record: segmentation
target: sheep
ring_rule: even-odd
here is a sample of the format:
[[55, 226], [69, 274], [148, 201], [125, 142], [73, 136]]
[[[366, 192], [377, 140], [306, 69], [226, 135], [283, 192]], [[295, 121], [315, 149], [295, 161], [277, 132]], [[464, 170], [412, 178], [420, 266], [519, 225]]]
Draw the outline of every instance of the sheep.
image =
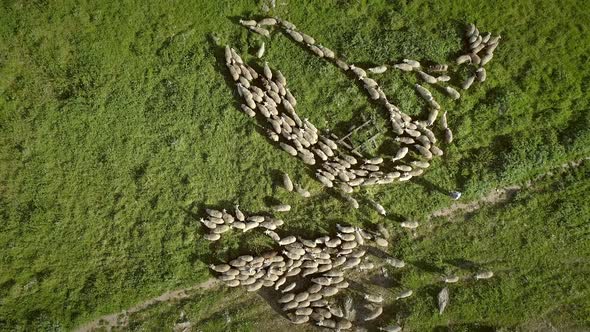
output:
[[385, 259], [385, 262], [393, 267], [398, 268], [402, 268], [405, 266], [405, 262], [402, 260], [397, 259], [392, 257], [389, 257]]
[[357, 67], [354, 65], [350, 65], [350, 70], [360, 79], [361, 79], [367, 76], [366, 72], [361, 68]]
[[244, 20], [240, 19], [239, 22], [242, 25], [246, 27], [253, 27], [257, 25], [258, 24], [257, 21], [253, 20]]
[[419, 62], [415, 60], [407, 59], [403, 59], [403, 62], [413, 67], [414, 68], [419, 68], [421, 66]]
[[382, 299], [384, 298], [380, 295], [364, 294], [363, 298], [368, 301], [374, 303], [382, 303], [384, 299]]
[[257, 25], [262, 26], [272, 25], [276, 25], [277, 24], [277, 20], [274, 18], [265, 18], [261, 20], [260, 20]]
[[231, 75], [234, 81], [235, 81], [239, 80], [240, 76], [240, 75], [237, 69], [233, 66], [229, 66], [230, 75]]
[[223, 217], [223, 213], [221, 211], [213, 209], [205, 209], [205, 212], [210, 216], [216, 218], [221, 218]]
[[493, 57], [493, 53], [486, 53], [481, 59], [481, 66], [483, 66], [489, 62]]
[[286, 286], [285, 287], [281, 292], [283, 293], [288, 292], [292, 290], [296, 287], [296, 282], [292, 282], [292, 283]]
[[217, 224], [207, 219], [200, 218], [200, 222], [205, 226], [210, 229], [215, 229], [217, 226]]
[[415, 88], [422, 98], [426, 100], [427, 101], [431, 100], [433, 98], [431, 92], [427, 89], [419, 84], [415, 84]]
[[470, 53], [469, 55], [471, 60], [471, 63], [475, 65], [479, 65], [481, 63], [481, 59], [478, 55], [474, 53]]
[[268, 62], [265, 62], [263, 67], [263, 71], [264, 75], [268, 80], [272, 80], [272, 72], [268, 64]]
[[230, 65], [232, 63], [233, 59], [232, 51], [228, 45], [226, 45], [224, 49], [225, 58], [227, 66], [228, 65]]
[[472, 59], [470, 55], [468, 54], [464, 54], [466, 55], [462, 55], [457, 58], [456, 61], [457, 64], [460, 65], [467, 62], [471, 62]]
[[448, 283], [455, 283], [459, 281], [459, 277], [454, 275], [449, 275], [451, 276], [446, 276], [443, 278], [443, 282]]
[[443, 315], [442, 314], [449, 302], [449, 292], [448, 287], [444, 287], [440, 292], [438, 295], [439, 314]]
[[432, 84], [436, 84], [438, 81], [435, 77], [428, 74], [420, 70], [417, 71], [417, 72], [421, 79], [427, 83]]
[[387, 66], [386, 65], [383, 65], [379, 66], [367, 69], [370, 72], [374, 74], [379, 74], [383, 73], [387, 70]]
[[249, 30], [256, 33], [268, 38], [270, 38], [270, 31], [266, 29], [259, 27], [253, 26], [255, 27], [249, 27]]
[[375, 319], [381, 315], [383, 311], [383, 307], [379, 306], [374, 309], [370, 311], [364, 319], [364, 321], [370, 321]]
[[403, 299], [406, 298], [410, 297], [413, 293], [413, 291], [411, 290], [406, 290], [402, 292], [397, 296], [396, 296], [395, 300]]
[[332, 189], [333, 185], [332, 181], [328, 179], [328, 178], [323, 175], [321, 174], [323, 173], [316, 172], [315, 175], [318, 180], [325, 186]]
[[295, 294], [292, 293], [288, 293], [284, 295], [277, 300], [278, 303], [287, 303], [293, 301], [295, 297]]
[[476, 28], [474, 24], [470, 23], [469, 23], [466, 28], [465, 36], [468, 38], [472, 36], [475, 32]]
[[283, 312], [284, 311], [286, 311], [291, 310], [297, 308], [298, 304], [297, 301], [293, 301], [295, 300], [288, 302], [282, 307]]
[[341, 190], [345, 193], [349, 194], [353, 192], [353, 188], [347, 184], [343, 182], [342, 181], [339, 185], [340, 190]]
[[219, 225], [214, 229], [211, 231], [216, 234], [221, 234], [226, 232], [231, 229], [231, 226], [230, 226], [226, 224], [221, 224], [223, 225]]
[[415, 221], [405, 221], [401, 223], [400, 222], [400, 226], [404, 228], [412, 229], [416, 229], [419, 225], [419, 223]]
[[297, 150], [290, 145], [282, 142], [279, 143], [279, 144], [282, 149], [288, 153], [293, 156], [297, 156]]
[[374, 88], [367, 85], [364, 85], [364, 86], [367, 91], [369, 95], [372, 100], [376, 100], [379, 99], [380, 96], [378, 91]]
[[321, 320], [317, 322], [317, 326], [324, 327], [330, 329], [335, 329], [336, 327], [336, 323], [334, 320], [326, 319], [325, 320]]
[[224, 273], [230, 270], [231, 268], [231, 266], [227, 264], [222, 264], [216, 265], [212, 264], [208, 266], [213, 270], [220, 273]]
[[401, 332], [402, 330], [402, 328], [400, 326], [396, 325], [388, 325], [390, 326], [382, 327], [378, 327], [378, 330], [386, 332]]
[[233, 280], [226, 281], [226, 286], [231, 287], [236, 287], [240, 285], [240, 281], [235, 279]]
[[240, 221], [235, 221], [237, 222], [232, 223], [232, 227], [234, 228], [243, 230], [246, 226], [246, 224], [245, 223]]
[[330, 297], [335, 295], [339, 292], [339, 288], [334, 287], [330, 286], [329, 286], [322, 288], [322, 289], [319, 293], [324, 297]]
[[385, 239], [380, 237], [376, 237], [375, 239], [375, 243], [379, 246], [383, 247], [387, 247], [388, 245], [388, 241]]
[[485, 81], [487, 76], [485, 68], [481, 67], [476, 70], [476, 77], [478, 81], [479, 82], [483, 82]]
[[456, 100], [460, 98], [460, 93], [456, 90], [453, 88], [449, 86], [448, 86], [444, 88], [446, 93], [454, 100]]
[[256, 54], [257, 58], [262, 58], [265, 52], [265, 43], [263, 42], [258, 50]]
[[401, 182], [410, 180], [413, 176], [411, 174], [407, 173], [403, 173], [397, 180]]
[[431, 151], [433, 155], [438, 156], [442, 156], [444, 154], [442, 150], [436, 146], [434, 145], [433, 144], [430, 148], [430, 152]]
[[294, 30], [290, 29], [286, 29], [286, 31], [291, 37], [291, 38], [297, 42], [303, 42], [303, 36], [298, 32]]
[[246, 232], [258, 227], [260, 224], [260, 223], [255, 221], [245, 222], [245, 227], [241, 230], [244, 232]]
[[318, 45], [318, 46], [322, 51], [325, 57], [327, 58], [334, 59], [335, 57], [335, 53], [333, 51], [326, 47], [321, 45]]
[[451, 80], [450, 76], [446, 75], [436, 76], [437, 81], [442, 82], [447, 82]]
[[489, 279], [489, 278], [493, 277], [494, 273], [491, 271], [483, 271], [485, 272], [480, 272], [475, 275], [474, 278], [477, 280], [485, 279]]
[[347, 259], [343, 264], [343, 265], [342, 269], [345, 270], [353, 268], [358, 265], [360, 264], [361, 260], [360, 258], [354, 257], [353, 258]]
[[356, 248], [358, 244], [356, 243], [358, 242], [351, 241], [349, 242], [345, 242], [340, 245], [340, 247], [344, 250], [350, 250]]
[[345, 71], [349, 70], [349, 65], [345, 62], [339, 59], [335, 59], [335, 62], [337, 66], [341, 69]]
[[408, 72], [413, 71], [414, 67], [406, 63], [399, 63], [394, 65], [394, 68], [399, 69], [399, 70]]
[[302, 41], [309, 45], [309, 46], [313, 46], [314, 43], [315, 45], [315, 39], [312, 37], [302, 32], [299, 32], [302, 38]]
[[336, 326], [335, 327], [337, 331], [347, 330], [351, 328], [352, 328], [352, 322], [346, 319], [341, 319], [336, 322]]
[[[434, 107], [430, 109], [426, 123], [430, 126], [435, 122], [438, 116], [438, 111], [439, 113], [440, 106], [436, 107]], [[434, 98], [433, 100], [430, 101], [434, 101]], [[437, 102], [436, 105], [438, 105]], [[419, 135], [418, 137], [420, 137]]]
[[461, 88], [464, 90], [466, 90], [470, 88], [474, 81], [476, 76], [472, 75], [470, 75], [462, 84]]
[[296, 315], [301, 316], [310, 316], [314, 309], [305, 307], [306, 308], [298, 308], [295, 313]]
[[287, 237], [280, 239], [278, 242], [279, 245], [284, 246], [296, 242], [296, 240], [295, 236], [287, 236]]
[[437, 64], [429, 66], [429, 70], [432, 72], [446, 72], [448, 68], [448, 65], [444, 64]]
[[353, 233], [355, 232], [355, 228], [351, 226], [343, 226], [339, 224], [336, 224], [336, 226], [339, 232], [346, 233], [354, 234]]
[[[409, 150], [407, 147], [401, 147], [396, 153], [395, 157], [392, 158], [392, 161], [394, 161], [402, 159], [406, 156]], [[405, 144], [410, 144], [414, 143], [414, 139], [409, 139], [408, 138], [408, 143]], [[401, 139], [400, 137], [400, 143], [401, 141], [402, 137]], [[409, 140], [411, 140], [411, 142], [410, 143]]]
[[289, 314], [288, 316], [292, 323], [297, 324], [303, 324], [309, 321], [309, 316], [303, 315], [297, 315]]

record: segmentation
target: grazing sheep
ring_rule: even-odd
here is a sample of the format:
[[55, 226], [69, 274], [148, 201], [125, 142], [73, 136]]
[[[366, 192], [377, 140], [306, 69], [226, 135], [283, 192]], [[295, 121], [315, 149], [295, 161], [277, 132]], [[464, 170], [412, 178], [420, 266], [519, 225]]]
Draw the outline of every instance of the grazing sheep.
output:
[[210, 216], [215, 218], [219, 218], [221, 219], [223, 217], [223, 213], [221, 211], [212, 209], [205, 209], [205, 212]]
[[239, 22], [242, 25], [246, 27], [253, 27], [257, 25], [257, 21], [253, 20], [244, 20], [240, 19]]
[[361, 68], [357, 67], [354, 65], [350, 65], [350, 69], [354, 74], [358, 76], [359, 79], [361, 79], [367, 76], [366, 72]]
[[297, 42], [303, 42], [303, 37], [300, 33], [296, 31], [291, 29], [287, 29], [286, 31], [291, 37], [291, 38]]
[[443, 155], [443, 151], [441, 149], [434, 145], [433, 144], [430, 148], [430, 152], [431, 151], [433, 155], [437, 156], [441, 156]]
[[245, 223], [240, 221], [235, 221], [237, 222], [232, 223], [232, 227], [234, 228], [243, 230], [246, 226], [246, 224]]
[[[396, 154], [392, 159], [394, 161], [402, 159], [406, 156], [409, 150], [407, 147], [403, 147], [399, 149]], [[409, 143], [406, 144], [413, 144], [415, 140], [411, 139], [410, 138], [411, 142]]]
[[485, 272], [480, 272], [475, 275], [474, 278], [478, 280], [484, 279], [488, 279], [492, 277], [493, 277], [494, 273], [491, 271], [483, 271]]
[[444, 287], [438, 295], [439, 314], [443, 315], [442, 314], [449, 302], [449, 292], [448, 287]]
[[255, 27], [249, 27], [249, 30], [256, 33], [268, 38], [270, 38], [270, 31], [266, 29], [259, 27], [253, 26]]
[[418, 84], [415, 84], [415, 88], [422, 98], [428, 101], [432, 99], [433, 98], [431, 93], [429, 90], [422, 86]]
[[465, 36], [468, 38], [472, 36], [475, 33], [476, 29], [475, 25], [471, 23], [469, 23], [466, 28]]
[[297, 150], [290, 145], [282, 142], [279, 143], [279, 144], [282, 149], [288, 153], [293, 156], [297, 156]]
[[410, 297], [413, 293], [413, 291], [411, 290], [407, 290], [402, 292], [395, 298], [397, 300], [406, 298]]
[[448, 65], [444, 64], [437, 64], [429, 66], [429, 70], [432, 72], [446, 72], [448, 69]]
[[443, 75], [436, 77], [437, 81], [442, 82], [447, 82], [451, 80], [450, 76], [446, 75]]
[[475, 79], [475, 77], [474, 75], [470, 75], [462, 84], [461, 88], [464, 90], [466, 90], [470, 88], [473, 83]]
[[265, 18], [261, 20], [260, 20], [257, 25], [262, 26], [272, 25], [276, 25], [277, 24], [277, 20], [274, 18]]
[[479, 82], [483, 82], [485, 81], [487, 76], [485, 68], [481, 67], [476, 70], [476, 77], [478, 81]]
[[384, 299], [383, 298], [381, 295], [378, 295], [366, 294], [362, 297], [366, 300], [373, 303], [382, 303]]
[[446, 128], [444, 132], [444, 137], [445, 143], [450, 144], [453, 140], [453, 134], [450, 128]]
[[456, 100], [460, 98], [460, 93], [456, 90], [453, 88], [449, 86], [448, 86], [444, 88], [446, 93], [454, 100]]
[[364, 319], [364, 321], [370, 321], [375, 319], [381, 315], [383, 311], [383, 307], [379, 306], [374, 309], [370, 311]]
[[263, 67], [263, 71], [264, 75], [269, 81], [272, 80], [272, 72], [268, 64], [268, 62], [265, 62]]
[[292, 290], [296, 287], [296, 282], [292, 282], [292, 283], [286, 286], [281, 292], [284, 293], [288, 292]]
[[478, 55], [474, 53], [470, 53], [469, 55], [471, 60], [471, 63], [475, 65], [479, 65], [481, 63], [481, 59]]
[[282, 176], [283, 184], [284, 188], [289, 192], [292, 192], [294, 188], [293, 187], [293, 183], [287, 173], [283, 173], [283, 178]]
[[470, 55], [468, 54], [467, 54], [459, 56], [456, 60], [456, 63], [459, 65], [467, 62], [471, 62], [472, 59]]
[[335, 62], [337, 66], [341, 69], [345, 71], [349, 70], [349, 65], [345, 62], [339, 59], [335, 59]]
[[327, 58], [334, 59], [335, 57], [335, 53], [333, 51], [326, 47], [321, 45], [318, 45], [318, 46], [322, 51], [325, 57]]
[[380, 331], [389, 332], [401, 332], [402, 330], [401, 326], [397, 325], [388, 325], [390, 326], [382, 327], [378, 327], [379, 332]]
[[414, 67], [406, 63], [402, 63], [394, 65], [394, 68], [396, 68], [400, 70], [408, 72], [413, 71]]
[[[427, 122], [427, 125], [431, 126], [436, 120], [438, 116], [438, 114], [440, 107], [437, 108], [435, 107], [433, 108], [431, 108], [426, 122]], [[420, 137], [422, 136], [417, 136]]]
[[421, 65], [418, 61], [409, 59], [403, 59], [403, 62], [413, 67], [414, 68], [419, 68]]
[[229, 271], [231, 268], [231, 266], [227, 264], [222, 264], [216, 265], [212, 264], [208, 266], [213, 270], [217, 272], [222, 273]]
[[397, 259], [395, 258], [389, 257], [385, 259], [385, 261], [386, 263], [396, 268], [402, 268], [405, 266], [405, 262], [402, 260]]
[[375, 238], [375, 243], [379, 246], [383, 247], [387, 247], [388, 245], [388, 241], [382, 238], [378, 237]]
[[486, 53], [481, 59], [481, 66], [483, 66], [489, 62], [493, 57], [493, 53]]
[[303, 324], [309, 321], [309, 316], [305, 315], [298, 315], [288, 314], [289, 318], [293, 324]]
[[257, 58], [262, 58], [263, 54], [264, 56], [265, 50], [265, 43], [263, 42], [258, 50], [256, 56], [257, 54]]
[[400, 222], [400, 226], [405, 228], [412, 229], [416, 229], [419, 225], [419, 223], [415, 221], [405, 221], [401, 223]]
[[431, 84], [435, 84], [439, 81], [435, 77], [428, 74], [420, 70], [417, 71], [417, 72], [421, 79], [427, 83]]
[[233, 57], [231, 49], [227, 44], [224, 49], [225, 55], [226, 64], [228, 64], [228, 65], [232, 63]]
[[455, 283], [459, 281], [459, 277], [454, 275], [450, 275], [452, 276], [447, 276], [442, 280], [446, 283]]
[[314, 45], [308, 45], [309, 49], [315, 54], [320, 57], [324, 57], [324, 54], [322, 50], [318, 47]]
[[287, 246], [285, 245], [291, 244], [295, 242], [296, 242], [296, 240], [295, 236], [288, 236], [284, 238], [283, 238], [278, 241], [278, 244], [282, 246]]
[[383, 65], [379, 66], [367, 69], [370, 72], [375, 74], [379, 74], [383, 73], [387, 70], [387, 66], [386, 65]]
[[258, 227], [260, 224], [260, 223], [255, 221], [245, 222], [245, 227], [241, 230], [244, 232], [246, 232]]

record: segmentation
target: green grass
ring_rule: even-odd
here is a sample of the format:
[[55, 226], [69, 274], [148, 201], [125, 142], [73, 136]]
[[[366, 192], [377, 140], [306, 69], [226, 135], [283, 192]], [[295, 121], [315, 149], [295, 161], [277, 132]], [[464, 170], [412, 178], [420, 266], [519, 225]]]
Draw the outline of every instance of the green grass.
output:
[[[260, 234], [232, 235], [211, 246], [203, 241], [196, 221], [205, 206], [229, 207], [238, 201], [245, 211], [265, 211], [269, 196], [294, 205], [281, 231], [313, 235], [332, 231], [335, 220], [367, 225], [381, 220], [367, 205], [355, 212], [320, 188], [302, 164], [271, 145], [258, 132], [254, 122], [239, 112], [213, 37], [237, 47], [250, 60], [260, 40], [235, 24], [236, 17], [262, 15], [260, 1], [94, 2], [42, 1], [5, 1], [0, 4], [0, 310], [0, 330], [69, 330], [98, 316], [120, 310], [171, 289], [193, 285], [209, 277], [205, 262], [229, 257], [240, 251], [265, 250], [271, 243]], [[466, 93], [460, 102], [442, 102], [457, 140], [423, 178], [445, 189], [461, 189], [467, 201], [505, 184], [521, 183], [563, 162], [590, 155], [589, 70], [585, 67], [590, 49], [589, 12], [581, 1], [436, 2], [420, 1], [325, 1], [291, 2], [286, 6], [279, 0], [273, 14], [287, 18], [352, 63], [392, 63], [404, 58], [450, 62], [461, 49], [461, 32], [466, 22], [476, 22], [480, 30], [499, 33], [504, 37], [488, 69], [488, 81]], [[588, 177], [586, 172], [558, 195], [556, 190], [532, 194], [522, 210], [511, 209], [502, 216], [503, 223], [484, 223], [506, 207], [491, 207], [473, 218], [482, 228], [472, 228], [472, 235], [454, 224], [415, 242], [401, 240], [392, 250], [408, 259], [445, 260], [453, 257], [503, 260], [500, 269], [520, 269], [519, 263], [538, 262], [538, 270], [527, 269], [529, 283], [509, 282], [509, 274], [491, 282], [493, 288], [475, 287], [455, 293], [460, 302], [449, 309], [456, 321], [511, 327], [536, 319], [547, 308], [558, 307], [550, 316], [568, 326], [588, 326], [589, 304], [573, 296], [586, 291], [585, 280], [572, 265], [559, 266], [559, 277], [541, 267], [554, 268], [565, 254], [583, 259], [589, 248], [578, 240], [588, 235], [568, 226], [590, 219], [586, 201]], [[341, 134], [363, 114], [380, 116], [380, 110], [369, 105], [359, 88], [333, 66], [314, 57], [277, 32], [267, 44], [266, 61], [283, 72], [299, 102], [298, 112], [322, 128]], [[450, 204], [447, 198], [416, 182], [365, 190], [359, 197], [376, 197], [392, 214], [421, 220], [430, 212]], [[396, 72], [388, 72], [378, 79], [390, 98], [417, 115], [421, 106], [410, 86], [416, 80]], [[273, 186], [271, 174], [276, 169], [285, 171], [314, 190], [314, 198], [306, 200], [287, 194]], [[417, 299], [407, 322], [418, 330], [448, 323], [434, 317], [430, 304]], [[410, 285], [419, 285], [423, 277], [417, 272], [402, 276]], [[489, 246], [491, 233], [501, 241], [497, 253]], [[551, 227], [526, 230], [526, 224], [548, 223]], [[540, 254], [524, 250], [518, 243], [534, 245]], [[468, 299], [481, 299], [480, 306], [471, 306]]]

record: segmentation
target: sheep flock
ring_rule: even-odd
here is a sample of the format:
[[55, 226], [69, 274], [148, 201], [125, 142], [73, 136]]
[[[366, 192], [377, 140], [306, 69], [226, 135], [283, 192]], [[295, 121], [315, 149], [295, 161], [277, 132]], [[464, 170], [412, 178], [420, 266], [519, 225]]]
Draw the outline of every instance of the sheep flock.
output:
[[[271, 30], [278, 30], [313, 54], [332, 63], [361, 85], [369, 100], [384, 110], [388, 121], [388, 133], [395, 141], [397, 150], [393, 155], [364, 158], [318, 130], [309, 120], [299, 116], [296, 110], [298, 102], [289, 89], [287, 80], [280, 70], [271, 68], [265, 61], [258, 70], [245, 63], [239, 53], [229, 46], [225, 46], [225, 62], [242, 104], [239, 109], [263, 127], [270, 141], [290, 155], [299, 159], [313, 170], [318, 181], [324, 186], [338, 191], [353, 208], [359, 208], [359, 204], [352, 194], [362, 186], [383, 185], [407, 181], [422, 174], [430, 167], [432, 159], [444, 155], [441, 143], [450, 144], [453, 140], [453, 133], [447, 124], [447, 115], [429, 89], [437, 89], [453, 101], [461, 98], [461, 92], [485, 81], [487, 76], [485, 66], [492, 58], [501, 38], [490, 33], [481, 34], [474, 24], [468, 24], [465, 33], [465, 54], [459, 56], [454, 63], [424, 66], [416, 60], [402, 59], [392, 66], [384, 65], [367, 68], [345, 62], [333, 51], [298, 29], [293, 23], [279, 18], [264, 18], [260, 20], [240, 20], [240, 24], [252, 32], [267, 38], [271, 38]], [[340, 331], [354, 329], [360, 331], [369, 326], [382, 331], [402, 331], [400, 325], [378, 326], [370, 325], [384, 312], [385, 293], [363, 293], [354, 299], [363, 301], [362, 305], [355, 304], [352, 295], [360, 292], [351, 288], [347, 278], [388, 265], [400, 269], [405, 268], [404, 260], [386, 255], [390, 235], [387, 226], [379, 223], [374, 230], [337, 224], [335, 235], [309, 239], [287, 234], [281, 235], [277, 231], [285, 223], [282, 219], [267, 215], [247, 215], [236, 205], [233, 211], [206, 209], [207, 217], [200, 220], [207, 232], [203, 237], [209, 241], [218, 241], [224, 233], [233, 230], [245, 232], [260, 229], [276, 243], [276, 250], [257, 256], [243, 255], [225, 263], [210, 265], [218, 278], [228, 287], [242, 286], [252, 292], [266, 288], [276, 293], [274, 297], [286, 317], [294, 324], [312, 323], [322, 328]], [[414, 86], [418, 97], [424, 99], [427, 109], [425, 118], [414, 119], [389, 100], [375, 78], [388, 70], [397, 70], [417, 76], [422, 83]], [[449, 275], [442, 278], [441, 283], [455, 283], [463, 279], [478, 280], [492, 278], [493, 271], [481, 271], [472, 276]], [[311, 193], [301, 185], [293, 182], [287, 174], [283, 174], [282, 185], [286, 190], [298, 193], [303, 197], [310, 197]], [[439, 313], [442, 314], [449, 302], [449, 290], [444, 286], [438, 295]], [[457, 78], [451, 76], [464, 66], [468, 66], [468, 76], [456, 88], [451, 85]], [[272, 206], [273, 213], [286, 213], [292, 208], [287, 204]], [[412, 296], [413, 291], [408, 289], [393, 297], [396, 302]], [[373, 208], [382, 216], [388, 213], [379, 202], [370, 201]], [[415, 221], [405, 221], [399, 226], [414, 230], [420, 225]], [[263, 42], [256, 55], [260, 60], [264, 55], [266, 46]], [[439, 129], [433, 128], [438, 121]], [[440, 134], [440, 142], [435, 132]]]

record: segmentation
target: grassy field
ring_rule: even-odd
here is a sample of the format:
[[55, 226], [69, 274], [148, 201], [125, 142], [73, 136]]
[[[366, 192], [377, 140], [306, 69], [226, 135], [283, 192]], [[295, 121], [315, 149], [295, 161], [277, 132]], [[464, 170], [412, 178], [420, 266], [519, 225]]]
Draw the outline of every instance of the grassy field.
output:
[[[238, 17], [263, 15], [262, 2], [254, 1], [88, 1], [1, 1], [0, 12], [0, 330], [68, 330], [104, 314], [116, 312], [171, 289], [187, 287], [211, 277], [205, 264], [231, 257], [239, 252], [261, 251], [272, 247], [268, 238], [256, 232], [243, 236], [234, 234], [213, 245], [203, 241], [197, 221], [205, 206], [230, 207], [237, 202], [246, 211], [265, 211], [275, 198], [293, 205], [281, 232], [314, 236], [331, 232], [336, 221], [364, 225], [384, 221], [366, 205], [355, 211], [321, 188], [302, 163], [269, 144], [257, 131], [255, 123], [239, 112], [216, 41], [233, 45], [251, 61], [261, 39], [235, 24]], [[456, 140], [420, 181], [365, 190], [357, 196], [377, 199], [395, 216], [387, 220], [393, 229], [399, 218], [422, 220], [430, 213], [452, 203], [434, 188], [461, 189], [465, 200], [474, 200], [499, 186], [522, 183], [566, 161], [590, 156], [590, 70], [585, 66], [590, 52], [590, 13], [582, 1], [431, 2], [427, 1], [304, 1], [288, 3], [280, 0], [270, 14], [287, 18], [352, 63], [371, 64], [393, 63], [403, 58], [449, 62], [461, 51], [464, 23], [475, 22], [481, 30], [499, 33], [504, 37], [488, 69], [488, 81], [467, 92], [459, 102], [443, 101]], [[423, 267], [450, 268], [449, 260], [473, 261], [504, 272], [488, 283], [454, 290], [449, 316], [436, 316], [427, 286], [435, 273], [412, 268], [399, 275], [400, 284], [421, 289], [405, 308], [392, 308], [389, 318], [399, 319], [411, 330], [432, 330], [450, 324], [466, 331], [491, 326], [498, 328], [533, 328], [541, 318], [566, 327], [590, 328], [587, 277], [590, 210], [587, 201], [590, 184], [587, 167], [522, 194], [509, 204], [489, 207], [465, 218], [469, 222], [445, 224], [412, 240], [401, 232], [391, 252]], [[267, 43], [266, 61], [283, 72], [299, 102], [297, 111], [321, 128], [342, 135], [350, 125], [382, 111], [370, 105], [360, 88], [332, 65], [314, 57], [277, 32]], [[388, 95], [406, 110], [422, 109], [411, 87], [415, 79], [391, 70], [378, 79]], [[227, 303], [235, 313], [231, 330], [255, 330], [259, 314], [270, 312], [259, 298], [251, 311]], [[272, 184], [277, 170], [285, 171], [311, 188], [314, 197], [306, 200], [286, 193]], [[133, 326], [156, 330], [159, 324], [174, 322], [179, 311], [157, 307], [152, 315], [132, 321]], [[205, 308], [233, 295], [224, 290], [185, 303], [195, 319], [206, 317]], [[202, 329], [214, 331], [224, 326], [223, 316], [216, 316]]]

